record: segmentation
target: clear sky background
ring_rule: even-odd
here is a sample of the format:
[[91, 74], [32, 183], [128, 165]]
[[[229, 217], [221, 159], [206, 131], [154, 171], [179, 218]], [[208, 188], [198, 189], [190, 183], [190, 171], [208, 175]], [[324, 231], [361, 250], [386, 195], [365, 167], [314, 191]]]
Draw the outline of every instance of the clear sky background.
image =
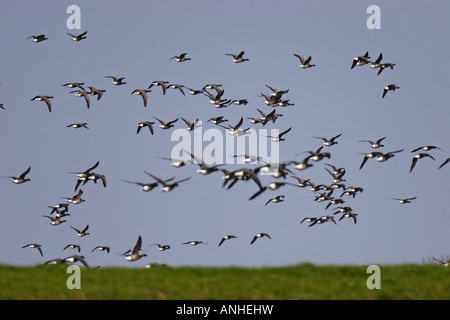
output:
[[[0, 176], [18, 175], [31, 165], [30, 182], [16, 186], [8, 179], [0, 179], [0, 264], [33, 265], [75, 254], [71, 249], [62, 250], [69, 243], [78, 244], [89, 265], [140, 267], [152, 261], [171, 265], [240, 266], [276, 266], [310, 262], [316, 264], [382, 264], [419, 263], [450, 254], [448, 195], [450, 166], [438, 167], [450, 154], [449, 131], [449, 97], [450, 52], [448, 16], [450, 4], [446, 1], [190, 1], [5, 1], [0, 4], [0, 31], [2, 40], [0, 62], [0, 101], [6, 109], [0, 111]], [[315, 203], [313, 191], [290, 186], [264, 193], [252, 201], [247, 200], [258, 189], [254, 183], [239, 182], [229, 190], [222, 188], [222, 172], [201, 176], [196, 165], [175, 168], [159, 157], [168, 157], [177, 142], [171, 141], [172, 130], [186, 127], [180, 119], [170, 131], [156, 127], [153, 137], [146, 129], [136, 135], [137, 123], [157, 117], [168, 121], [179, 117], [203, 120], [203, 131], [218, 127], [205, 121], [221, 114], [234, 125], [244, 116], [244, 127], [260, 129], [262, 125], [251, 125], [246, 118], [260, 116], [256, 109], [271, 112], [260, 93], [270, 94], [266, 84], [278, 89], [290, 89], [284, 97], [296, 105], [276, 110], [284, 116], [264, 128], [282, 130], [293, 127], [279, 146], [281, 161], [302, 160], [305, 155], [296, 153], [317, 149], [323, 142], [312, 136], [331, 137], [342, 133], [337, 145], [323, 148], [332, 156], [302, 172], [289, 166], [293, 174], [317, 183], [331, 184], [331, 177], [325, 170], [325, 162], [346, 168], [345, 184], [365, 188], [356, 198], [342, 197], [358, 216], [357, 225], [350, 219], [309, 227], [300, 220], [332, 213], [332, 208], [325, 210], [326, 203]], [[146, 108], [139, 96], [130, 95], [134, 89], [148, 87], [153, 80], [164, 80], [198, 89], [209, 83], [222, 84], [225, 98], [249, 100], [247, 105], [215, 109], [204, 95], [189, 96], [170, 88], [164, 96], [160, 87], [153, 87]], [[53, 226], [42, 216], [51, 213], [48, 207], [74, 195], [76, 176], [67, 172], [84, 171], [98, 161], [99, 165], [94, 171], [106, 175], [107, 187], [89, 182], [83, 187], [85, 203], [70, 206], [66, 224]], [[192, 178], [167, 194], [157, 189], [146, 193], [120, 179], [143, 182], [153, 181], [144, 170], [163, 178]], [[368, 143], [358, 141], [385, 137], [383, 152], [405, 149], [383, 164], [370, 160], [359, 170], [365, 152], [372, 151]], [[81, 82], [106, 91], [100, 101], [91, 96], [91, 108], [87, 109], [83, 98], [75, 97], [62, 83]], [[396, 63], [394, 70], [386, 69], [379, 75], [367, 65], [350, 69], [353, 57], [363, 55], [367, 50], [373, 60], [383, 52], [383, 62]], [[444, 149], [428, 151], [436, 160], [421, 158], [413, 172], [409, 173], [414, 148], [434, 144]], [[120, 254], [133, 247], [140, 234], [148, 257], [129, 263]], [[67, 30], [67, 6], [77, 4], [81, 10], [81, 30]], [[366, 8], [374, 4], [381, 8], [381, 30], [368, 30]], [[312, 57], [313, 68], [302, 70], [294, 53]], [[53, 95], [51, 114], [43, 102], [30, 101], [36, 95]], [[242, 51], [250, 61], [235, 65], [227, 54]], [[401, 88], [382, 99], [383, 86], [396, 83]], [[88, 39], [72, 42], [66, 32], [80, 33], [86, 30]], [[192, 60], [180, 64], [170, 58], [185, 51]], [[79, 239], [71, 226], [81, 229], [88, 224], [90, 235]], [[37, 44], [26, 38], [35, 34], [45, 34], [49, 39]], [[108, 75], [124, 77], [127, 84], [115, 87]], [[41, 243], [44, 257], [35, 250], [21, 247], [29, 243]], [[267, 200], [279, 194], [285, 195], [285, 202], [265, 205]], [[273, 239], [263, 238], [249, 246], [254, 234], [267, 232]], [[65, 127], [73, 122], [87, 122], [89, 130]], [[415, 197], [415, 202], [402, 205], [391, 198]], [[201, 240], [209, 244], [193, 247], [180, 244], [192, 240]], [[237, 163], [222, 166], [230, 170], [254, 166]], [[219, 240], [228, 233], [237, 237], [218, 247]], [[171, 250], [159, 252], [153, 243], [170, 244]], [[90, 251], [98, 245], [111, 246], [111, 252]], [[263, 184], [283, 180], [262, 176]], [[289, 174], [286, 182], [296, 182]]]

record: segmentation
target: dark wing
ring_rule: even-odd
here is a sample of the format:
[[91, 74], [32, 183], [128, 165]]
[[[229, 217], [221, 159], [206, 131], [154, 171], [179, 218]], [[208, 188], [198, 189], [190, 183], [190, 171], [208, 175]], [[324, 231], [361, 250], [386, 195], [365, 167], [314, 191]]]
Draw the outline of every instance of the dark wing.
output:
[[46, 97], [43, 97], [43, 99], [47, 105], [48, 107], [49, 112], [51, 112], [51, 104], [50, 100]]
[[417, 158], [413, 158], [412, 161], [410, 169], [410, 172], [409, 170], [410, 174], [414, 168], [416, 164], [418, 159]]
[[366, 156], [368, 155], [366, 155], [363, 160], [363, 161], [360, 166], [359, 170], [363, 169], [362, 168], [365, 164], [369, 158]]
[[21, 174], [20, 177], [21, 179], [25, 178], [26, 175], [30, 172], [31, 168], [30, 166], [26, 171]]
[[85, 171], [85, 173], [88, 173], [93, 170], [96, 169], [99, 164], [99, 161], [97, 161], [93, 166]]
[[294, 53], [293, 55], [297, 57], [301, 62], [303, 65], [305, 62], [305, 61], [303, 57], [299, 55]]
[[139, 236], [135, 246], [134, 247], [132, 251], [132, 254], [138, 254], [140, 249], [141, 249], [142, 244], [142, 240], [141, 236]]
[[450, 161], [450, 158], [448, 158], [439, 166], [439, 170], [440, 169]]

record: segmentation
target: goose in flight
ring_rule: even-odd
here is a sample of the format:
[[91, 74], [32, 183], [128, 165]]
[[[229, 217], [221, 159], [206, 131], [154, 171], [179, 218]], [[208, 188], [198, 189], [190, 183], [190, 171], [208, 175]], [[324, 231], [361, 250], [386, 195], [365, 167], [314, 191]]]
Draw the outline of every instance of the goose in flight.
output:
[[72, 33], [66, 33], [72, 37], [71, 40], [77, 42], [87, 38], [85, 35], [87, 34], [87, 31], [84, 32], [78, 35], [70, 34]]
[[33, 101], [44, 101], [46, 104], [48, 108], [49, 112], [51, 112], [52, 105], [51, 104], [50, 99], [54, 98], [53, 96], [39, 95], [37, 95], [30, 100]]
[[17, 177], [15, 176], [6, 176], [1, 178], [8, 178], [12, 179], [12, 183], [17, 184], [21, 184], [31, 180], [32, 179], [26, 178], [26, 175], [30, 172], [31, 168], [32, 167], [28, 167], [26, 170]]
[[231, 60], [233, 61], [231, 62], [238, 63], [244, 62], [250, 60], [246, 58], [243, 58], [243, 56], [245, 53], [246, 52], [242, 51], [238, 54], [234, 54], [230, 53], [231, 54], [227, 54], [225, 55], [231, 56], [235, 59]]
[[294, 53], [293, 55], [299, 59], [301, 63], [299, 66], [300, 68], [305, 69], [310, 68], [315, 66], [315, 64], [311, 64], [310, 62], [312, 58], [310, 55], [307, 59], [304, 59], [301, 55]]
[[148, 256], [144, 253], [145, 254], [140, 254], [139, 252], [141, 249], [142, 243], [142, 239], [140, 235], [135, 245], [131, 251], [131, 254], [126, 256], [125, 259], [125, 260], [130, 261], [135, 261], [145, 256]]
[[151, 92], [151, 90], [143, 89], [134, 89], [131, 94], [134, 95], [140, 95], [143, 99], [144, 107], [148, 106], [147, 105], [148, 96], [147, 95], [148, 92]]
[[43, 257], [43, 253], [41, 247], [41, 245], [39, 244], [33, 243], [29, 243], [31, 244], [28, 244], [24, 246], [21, 247], [24, 248], [28, 248], [26, 247], [32, 248], [36, 248], [39, 252], [42, 257]]

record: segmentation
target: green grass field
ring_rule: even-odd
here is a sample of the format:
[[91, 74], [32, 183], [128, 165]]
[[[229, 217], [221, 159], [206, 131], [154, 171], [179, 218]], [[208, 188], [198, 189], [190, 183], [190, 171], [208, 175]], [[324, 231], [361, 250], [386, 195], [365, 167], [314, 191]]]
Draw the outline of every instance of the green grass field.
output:
[[72, 274], [67, 272], [67, 267], [62, 265], [28, 267], [0, 266], [0, 300], [57, 299], [86, 299], [93, 300], [114, 299], [205, 300], [252, 300], [256, 299], [267, 300], [308, 300], [312, 299], [329, 300], [368, 300], [372, 299], [381, 300], [394, 299], [413, 300], [417, 299], [450, 300], [450, 269], [439, 265], [394, 265], [380, 266], [380, 289], [367, 289], [367, 280], [372, 274], [367, 272], [367, 266], [319, 266], [308, 264], [301, 264], [296, 266], [251, 268], [229, 267], [173, 267], [159, 266], [148, 269], [134, 268], [120, 268], [80, 269], [80, 289], [68, 289], [66, 282]]

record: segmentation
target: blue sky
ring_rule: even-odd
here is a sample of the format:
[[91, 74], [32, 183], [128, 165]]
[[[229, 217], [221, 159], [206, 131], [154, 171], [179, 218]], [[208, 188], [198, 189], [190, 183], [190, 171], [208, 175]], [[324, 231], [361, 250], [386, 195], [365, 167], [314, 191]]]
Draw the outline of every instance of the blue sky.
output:
[[[0, 264], [32, 265], [74, 254], [70, 249], [62, 250], [69, 243], [79, 244], [86, 259], [90, 265], [139, 267], [151, 261], [172, 265], [243, 266], [284, 265], [306, 262], [321, 264], [377, 264], [420, 263], [430, 258], [448, 255], [450, 217], [446, 204], [450, 165], [437, 169], [449, 155], [448, 122], [450, 116], [448, 82], [450, 45], [446, 39], [448, 32], [448, 2], [398, 1], [276, 1], [127, 1], [57, 1], [13, 1], [0, 4], [0, 28], [3, 42], [0, 69], [0, 98], [6, 110], [0, 110], [1, 136], [0, 176], [18, 175], [31, 165], [30, 182], [16, 186], [7, 179], [0, 179]], [[323, 148], [332, 156], [302, 172], [289, 166], [293, 174], [317, 183], [330, 183], [331, 177], [325, 170], [325, 162], [346, 168], [346, 184], [365, 188], [354, 198], [344, 198], [358, 215], [357, 225], [348, 219], [311, 227], [299, 222], [305, 217], [331, 214], [333, 209], [314, 201], [315, 193], [288, 185], [276, 191], [267, 191], [252, 201], [247, 200], [257, 189], [256, 184], [239, 182], [229, 190], [222, 188], [221, 171], [204, 176], [197, 173], [197, 164], [175, 169], [159, 157], [168, 157], [176, 143], [170, 139], [173, 130], [186, 127], [180, 118], [171, 131], [156, 128], [153, 136], [145, 130], [136, 135], [137, 122], [158, 119], [171, 120], [179, 117], [203, 120], [203, 133], [212, 128], [223, 129], [205, 121], [222, 114], [233, 125], [242, 118], [259, 116], [257, 109], [272, 112], [259, 95], [271, 93], [265, 85], [289, 91], [285, 96], [294, 106], [276, 109], [284, 116], [263, 128], [284, 130], [293, 127], [279, 146], [281, 161], [303, 160], [297, 153], [317, 149], [322, 142], [312, 136], [331, 137], [342, 133], [337, 145]], [[190, 96], [171, 89], [164, 95], [159, 87], [152, 86], [147, 107], [143, 107], [142, 98], [130, 94], [135, 89], [148, 87], [153, 80], [164, 80], [198, 89], [209, 83], [220, 83], [228, 99], [248, 99], [248, 105], [215, 109], [204, 95]], [[48, 206], [54, 205], [73, 195], [76, 177], [68, 172], [86, 170], [98, 161], [100, 165], [94, 170], [107, 176], [107, 188], [89, 182], [83, 187], [85, 203], [70, 206], [67, 222], [59, 226], [50, 226]], [[147, 193], [121, 180], [152, 182], [144, 170], [162, 178], [189, 179], [172, 192], [164, 193], [157, 189]], [[359, 171], [363, 154], [371, 151], [369, 144], [358, 141], [385, 137], [383, 152], [405, 149], [384, 164], [370, 161]], [[81, 82], [107, 91], [99, 101], [92, 97], [90, 109], [62, 83]], [[396, 63], [394, 70], [386, 69], [380, 74], [366, 66], [351, 68], [352, 58], [368, 51], [372, 60], [383, 52], [383, 62]], [[140, 234], [148, 257], [130, 263], [119, 255], [133, 246]], [[414, 148], [425, 145], [436, 145], [443, 149], [428, 151], [435, 159], [420, 159], [413, 172], [409, 173]], [[81, 30], [67, 30], [67, 7], [74, 4], [81, 8]], [[366, 8], [374, 4], [381, 8], [381, 30], [368, 30]], [[302, 70], [294, 53], [312, 57], [313, 68]], [[43, 102], [29, 101], [36, 95], [53, 95], [51, 114]], [[238, 53], [243, 50], [249, 61], [235, 65], [226, 53]], [[70, 226], [81, 229], [89, 223], [90, 235], [79, 239]], [[44, 258], [32, 249], [20, 249], [23, 245], [36, 242], [42, 245]], [[382, 99], [383, 86], [396, 83], [401, 88]], [[67, 34], [86, 31], [87, 39], [74, 43]], [[192, 60], [180, 64], [170, 58], [185, 51]], [[30, 35], [43, 33], [49, 38], [44, 42], [34, 43], [27, 39]], [[279, 194], [285, 195], [285, 202], [264, 206], [267, 200]], [[263, 238], [250, 246], [251, 238], [260, 231], [270, 234], [272, 239]], [[402, 206], [390, 198], [416, 197], [416, 201]], [[114, 86], [108, 75], [125, 77], [126, 85]], [[87, 122], [89, 130], [65, 127], [73, 122]], [[209, 245], [192, 247], [180, 244], [192, 240], [202, 240]], [[218, 248], [219, 240], [228, 233], [238, 236]], [[99, 245], [111, 246], [111, 254], [90, 250]], [[153, 243], [170, 244], [172, 249], [162, 252], [157, 251]], [[250, 165], [238, 164], [222, 166], [231, 170]], [[282, 180], [263, 176], [263, 184]], [[263, 127], [244, 122], [244, 126], [257, 130]], [[296, 182], [289, 174], [285, 182]]]

